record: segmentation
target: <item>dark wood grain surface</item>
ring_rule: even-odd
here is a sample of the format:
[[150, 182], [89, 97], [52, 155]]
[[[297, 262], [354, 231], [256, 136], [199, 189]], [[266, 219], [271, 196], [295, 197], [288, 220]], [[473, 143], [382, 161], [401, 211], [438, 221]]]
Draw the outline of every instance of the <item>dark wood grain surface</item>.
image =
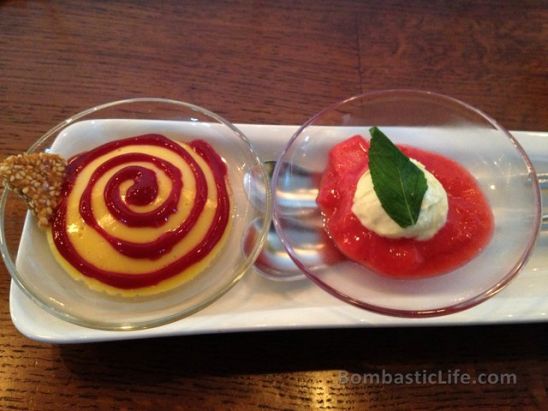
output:
[[[169, 97], [203, 105], [234, 122], [298, 124], [329, 103], [369, 90], [402, 87], [429, 89], [454, 96], [485, 110], [509, 129], [548, 130], [548, 3], [544, 1], [226, 1], [37, 1], [0, 1], [0, 149], [3, 155], [22, 151], [51, 126], [82, 109], [116, 99], [139, 96]], [[20, 335], [11, 323], [8, 304], [10, 277], [2, 265], [0, 283], [0, 410], [151, 409], [410, 409], [548, 409], [546, 386], [548, 379], [548, 331], [545, 324], [479, 327], [302, 331], [204, 336], [82, 345], [56, 346], [31, 341]], [[343, 384], [340, 372], [365, 373], [384, 369], [392, 373], [458, 369], [470, 373], [515, 373], [516, 384], [467, 385], [411, 384]]]

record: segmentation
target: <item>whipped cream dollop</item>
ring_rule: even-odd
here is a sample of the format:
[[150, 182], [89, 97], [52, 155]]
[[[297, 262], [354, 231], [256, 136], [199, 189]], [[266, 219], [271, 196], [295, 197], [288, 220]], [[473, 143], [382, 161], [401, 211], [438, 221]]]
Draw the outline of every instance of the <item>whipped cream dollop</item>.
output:
[[369, 169], [363, 173], [358, 182], [354, 196], [352, 210], [363, 226], [381, 236], [389, 238], [413, 238], [422, 241], [432, 238], [446, 223], [448, 210], [448, 201], [446, 192], [441, 183], [418, 161], [411, 159], [424, 173], [427, 181], [427, 188], [422, 201], [420, 213], [417, 222], [413, 225], [404, 228], [397, 224], [385, 211], [375, 191]]

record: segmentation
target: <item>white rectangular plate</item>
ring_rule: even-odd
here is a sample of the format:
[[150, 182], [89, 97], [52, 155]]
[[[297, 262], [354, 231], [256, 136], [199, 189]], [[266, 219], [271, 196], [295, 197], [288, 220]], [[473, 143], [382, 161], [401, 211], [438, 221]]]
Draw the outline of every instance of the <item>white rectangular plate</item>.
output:
[[[493, 298], [471, 309], [459, 313], [441, 317], [422, 319], [408, 319], [385, 316], [362, 310], [339, 301], [325, 292], [308, 280], [286, 283], [271, 282], [252, 271], [238, 284], [220, 299], [205, 309], [191, 316], [168, 325], [141, 331], [103, 331], [85, 328], [60, 320], [37, 306], [12, 281], [10, 293], [10, 309], [12, 320], [17, 329], [30, 339], [53, 343], [75, 343], [182, 335], [288, 329], [353, 327], [459, 325], [540, 322], [548, 320], [548, 235], [545, 231], [540, 236], [533, 254], [523, 271], [503, 290]], [[295, 126], [248, 125], [237, 125], [250, 139], [263, 160], [275, 160], [284, 145], [296, 130]], [[512, 132], [529, 154], [539, 171], [548, 172], [548, 132], [519, 132]]]

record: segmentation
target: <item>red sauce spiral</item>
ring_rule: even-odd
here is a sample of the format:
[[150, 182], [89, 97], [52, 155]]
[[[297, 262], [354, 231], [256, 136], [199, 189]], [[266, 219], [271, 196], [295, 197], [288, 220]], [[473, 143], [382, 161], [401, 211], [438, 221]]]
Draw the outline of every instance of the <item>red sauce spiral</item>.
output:
[[[189, 214], [178, 227], [165, 231], [151, 242], [139, 243], [120, 239], [107, 232], [96, 220], [92, 208], [92, 192], [97, 181], [106, 173], [116, 167], [121, 168], [109, 178], [103, 193], [105, 203], [112, 217], [128, 227], [162, 227], [172, 215], [178, 212], [178, 205], [184, 183], [181, 170], [164, 159], [141, 152], [133, 152], [117, 155], [101, 163], [93, 172], [80, 198], [79, 212], [84, 222], [95, 230], [120, 254], [135, 259], [158, 259], [167, 253], [191, 231], [201, 214], [208, 199], [208, 186], [203, 170], [185, 147], [161, 135], [147, 134], [108, 143], [72, 158], [67, 168], [67, 177], [62, 190], [62, 198], [52, 221], [53, 240], [60, 254], [83, 275], [94, 278], [108, 285], [123, 289], [132, 289], [150, 286], [177, 275], [206, 256], [221, 239], [229, 221], [230, 203], [226, 183], [227, 168], [222, 159], [207, 142], [196, 140], [187, 145], [204, 160], [213, 175], [217, 192], [217, 202], [213, 220], [201, 241], [188, 252], [173, 262], [156, 270], [140, 274], [109, 271], [96, 266], [82, 257], [75, 248], [67, 232], [67, 205], [69, 196], [81, 171], [93, 161], [122, 147], [138, 145], [156, 146], [172, 151], [186, 163], [194, 176], [196, 192]], [[140, 213], [131, 209], [128, 205], [143, 206], [153, 203], [159, 192], [155, 171], [135, 163], [149, 163], [160, 169], [171, 180], [171, 189], [166, 199], [156, 209]], [[132, 185], [127, 189], [124, 200], [121, 196], [120, 184], [132, 180]]]

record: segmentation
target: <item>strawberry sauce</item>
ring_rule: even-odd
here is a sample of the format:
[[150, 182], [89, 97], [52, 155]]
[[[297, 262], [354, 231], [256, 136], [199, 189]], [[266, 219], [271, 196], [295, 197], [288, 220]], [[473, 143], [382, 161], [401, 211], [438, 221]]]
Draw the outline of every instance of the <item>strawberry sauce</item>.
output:
[[326, 230], [335, 243], [338, 249], [349, 258], [375, 271], [392, 277], [409, 278], [427, 277], [445, 273], [463, 265], [479, 253], [491, 239], [494, 224], [492, 212], [486, 199], [471, 174], [457, 163], [443, 156], [408, 146], [398, 146], [405, 155], [420, 162], [440, 181], [447, 193], [449, 206], [447, 222], [434, 237], [426, 241], [420, 241], [413, 239], [391, 239], [382, 237], [364, 227], [351, 211], [355, 189], [359, 178], [368, 169], [368, 154], [369, 144], [362, 136], [357, 135], [334, 146], [329, 154], [329, 161], [321, 181], [317, 202], [324, 217]]

